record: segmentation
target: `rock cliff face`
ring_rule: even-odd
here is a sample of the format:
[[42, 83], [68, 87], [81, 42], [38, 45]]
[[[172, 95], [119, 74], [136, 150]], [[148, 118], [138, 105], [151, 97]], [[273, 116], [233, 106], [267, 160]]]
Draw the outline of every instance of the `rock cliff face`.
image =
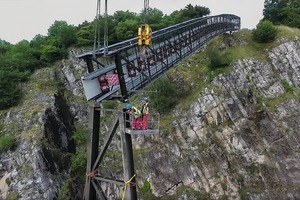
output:
[[244, 59], [232, 63], [232, 71], [227, 74], [222, 74], [214, 78], [210, 87], [201, 92], [196, 101], [190, 105], [188, 111], [177, 108], [172, 112], [177, 120], [173, 121], [173, 131], [164, 133], [150, 140], [142, 140], [143, 144], [138, 144], [138, 146], [148, 147], [149, 152], [139, 154], [143, 164], [137, 170], [137, 174], [151, 182], [152, 189], [155, 196], [172, 195], [177, 199], [195, 199], [200, 196], [215, 199], [300, 199], [300, 171], [299, 146], [300, 138], [299, 132], [300, 108], [299, 97], [300, 69], [300, 39], [284, 43], [268, 52], [269, 62], [263, 62], [250, 59]]
[[[173, 119], [169, 130], [162, 131], [160, 135], [147, 137], [137, 136], [133, 137], [136, 177], [141, 199], [169, 198], [178, 199], [300, 199], [300, 161], [299, 157], [300, 131], [300, 39], [295, 39], [283, 43], [269, 51], [267, 61], [261, 61], [249, 58], [236, 61], [231, 64], [232, 69], [230, 73], [222, 74], [214, 78], [209, 87], [202, 91], [195, 101], [186, 110], [178, 106], [172, 111]], [[85, 63], [71, 56], [69, 60], [63, 61], [59, 69], [44, 69], [37, 71], [27, 86], [28, 91], [22, 105], [2, 112], [4, 128], [2, 134], [17, 134], [17, 146], [14, 150], [1, 155], [0, 164], [1, 179], [0, 184], [2, 198], [11, 197], [22, 199], [56, 199], [63, 184], [70, 173], [70, 156], [76, 152], [77, 148], [72, 136], [78, 125], [87, 126], [88, 105], [84, 97], [79, 77], [86, 72]], [[105, 159], [109, 162], [117, 162], [116, 166], [106, 166], [109, 170], [102, 170], [110, 176], [122, 178], [121, 156], [116, 151], [121, 147], [117, 136], [113, 149]], [[122, 195], [122, 189], [103, 183], [104, 189], [111, 198]], [[83, 187], [77, 188], [78, 196], [82, 197]], [[150, 189], [146, 186], [150, 182]]]
[[[13, 199], [57, 199], [61, 187], [70, 172], [70, 156], [76, 152], [76, 147], [72, 135], [75, 130], [75, 124], [85, 120], [86, 122], [87, 108], [86, 102], [82, 103], [70, 102], [65, 93], [68, 91], [82, 98], [78, 94], [82, 87], [74, 87], [81, 82], [79, 78], [75, 79], [72, 71], [80, 71], [79, 66], [75, 62], [71, 65], [62, 66], [62, 69], [50, 68], [39, 70], [33, 75], [32, 79], [24, 87], [27, 91], [22, 105], [12, 108], [4, 113], [5, 117], [3, 123], [5, 128], [2, 131], [3, 134], [14, 134], [17, 139], [17, 146], [14, 151], [10, 151], [1, 156], [0, 165], [1, 178], [0, 183], [1, 195], [0, 199], [4, 199], [8, 198]], [[63, 82], [66, 89], [63, 86]]]

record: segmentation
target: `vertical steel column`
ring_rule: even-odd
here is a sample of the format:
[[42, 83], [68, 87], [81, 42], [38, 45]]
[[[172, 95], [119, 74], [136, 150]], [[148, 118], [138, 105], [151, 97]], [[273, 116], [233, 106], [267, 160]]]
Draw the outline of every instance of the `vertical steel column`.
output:
[[[94, 171], [93, 166], [97, 158], [99, 153], [98, 148], [99, 144], [100, 124], [100, 110], [96, 110], [95, 107], [90, 107], [90, 111], [89, 130], [89, 134], [87, 150], [87, 174], [88, 174]], [[88, 200], [96, 200], [96, 191], [92, 183], [92, 181], [93, 181], [91, 177], [88, 177], [88, 179], [86, 187], [85, 199]]]
[[127, 185], [126, 190], [126, 200], [137, 200], [137, 194], [135, 182], [135, 177], [133, 156], [132, 143], [131, 135], [126, 133], [125, 132], [125, 120], [126, 116], [125, 112], [119, 113], [120, 129], [121, 138], [122, 150], [123, 163], [124, 177], [125, 181], [127, 181], [131, 179], [132, 178], [131, 182], [130, 180], [131, 185]]
[[124, 73], [122, 67], [120, 52], [118, 52], [120, 51], [116, 52], [115, 59], [115, 63], [118, 75], [120, 87], [122, 95], [123, 100], [124, 99], [127, 99], [128, 94], [127, 91], [126, 84], [124, 76]]
[[85, 60], [87, 65], [88, 71], [90, 73], [94, 71], [94, 69], [92, 61], [92, 57], [87, 57], [83, 59]]

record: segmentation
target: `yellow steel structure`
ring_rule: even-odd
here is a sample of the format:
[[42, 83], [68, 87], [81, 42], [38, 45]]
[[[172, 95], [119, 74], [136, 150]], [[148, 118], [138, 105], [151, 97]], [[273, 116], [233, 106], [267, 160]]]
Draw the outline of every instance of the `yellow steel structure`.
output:
[[138, 45], [141, 46], [148, 46], [152, 43], [151, 42], [152, 31], [149, 25], [148, 24], [145, 24], [141, 25], [138, 29]]

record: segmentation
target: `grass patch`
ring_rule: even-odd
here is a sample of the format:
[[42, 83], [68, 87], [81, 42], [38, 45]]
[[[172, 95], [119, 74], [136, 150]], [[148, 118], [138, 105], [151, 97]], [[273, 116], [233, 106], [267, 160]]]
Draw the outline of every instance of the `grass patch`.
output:
[[76, 146], [86, 146], [87, 138], [87, 130], [83, 128], [76, 128], [76, 130], [73, 134], [72, 137], [74, 140], [76, 144]]
[[252, 175], [258, 171], [258, 166], [254, 163], [250, 164], [249, 167], [248, 165], [246, 169], [247, 171], [248, 172]]
[[8, 194], [6, 198], [6, 200], [17, 200], [21, 198], [22, 197], [18, 194], [20, 193], [15, 192], [11, 192], [13, 193]]
[[71, 196], [70, 189], [69, 189], [71, 185], [71, 179], [69, 176], [62, 184], [58, 194], [58, 198], [56, 199], [61, 200], [69, 200], [72, 198], [70, 198]]
[[259, 194], [265, 191], [266, 187], [262, 184], [256, 184], [255, 186], [247, 188], [240, 188], [239, 191], [238, 191], [241, 198], [241, 200], [248, 200], [249, 198], [249, 194]]
[[144, 186], [140, 188], [139, 191], [139, 192], [143, 194], [148, 193], [150, 192], [151, 194], [151, 186], [150, 182], [146, 181], [145, 181], [143, 185]]
[[197, 191], [192, 188], [191, 188], [187, 186], [180, 186], [177, 190], [175, 194], [171, 196], [166, 197], [168, 198], [162, 198], [167, 200], [171, 199], [175, 199], [174, 200], [178, 198], [178, 196], [183, 195], [181, 194], [186, 194], [187, 198], [190, 199], [208, 200], [210, 200], [211, 199], [209, 194], [204, 191]]
[[300, 29], [296, 28], [293, 28], [285, 26], [278, 26], [277, 38], [281, 38], [294, 39], [296, 37], [300, 37]]
[[263, 99], [263, 101], [265, 104], [267, 108], [269, 108], [271, 112], [273, 112], [275, 107], [280, 104], [290, 99], [293, 99], [295, 97], [294, 94], [290, 93], [285, 93], [275, 98], [269, 99], [270, 98], [266, 99]]
[[108, 100], [110, 101], [104, 101], [102, 104], [103, 108], [106, 109], [116, 109], [118, 107], [118, 103], [116, 101], [112, 101]]
[[7, 134], [5, 135], [1, 135], [0, 138], [0, 153], [3, 153], [9, 150], [15, 149], [14, 148], [16, 145], [16, 137], [12, 134]]
[[295, 91], [295, 88], [293, 86], [289, 85], [289, 84], [286, 80], [282, 80], [281, 83], [283, 86], [286, 92], [290, 92], [290, 93]]

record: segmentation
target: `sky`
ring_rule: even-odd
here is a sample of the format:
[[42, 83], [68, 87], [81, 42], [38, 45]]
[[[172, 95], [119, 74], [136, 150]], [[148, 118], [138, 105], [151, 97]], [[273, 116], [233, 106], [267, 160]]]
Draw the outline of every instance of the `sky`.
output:
[[[68, 23], [76, 26], [85, 21], [91, 21], [96, 17], [97, 0], [0, 0], [0, 39], [4, 40], [13, 44], [25, 39], [29, 41], [35, 36], [39, 34], [46, 36], [48, 28], [53, 24], [55, 20], [62, 20]], [[264, 2], [263, 0], [149, 0], [151, 8], [156, 8], [160, 10], [165, 14], [169, 14], [174, 11], [182, 9], [188, 4], [197, 5], [207, 7], [211, 10], [211, 15], [226, 14], [234, 14], [241, 17], [241, 27], [251, 29], [255, 28], [260, 19], [262, 19]], [[142, 0], [108, 0], [108, 12], [111, 16], [117, 10], [129, 11], [138, 13], [143, 9], [144, 1]], [[104, 9], [104, 0], [101, 0], [101, 12], [103, 15]]]

